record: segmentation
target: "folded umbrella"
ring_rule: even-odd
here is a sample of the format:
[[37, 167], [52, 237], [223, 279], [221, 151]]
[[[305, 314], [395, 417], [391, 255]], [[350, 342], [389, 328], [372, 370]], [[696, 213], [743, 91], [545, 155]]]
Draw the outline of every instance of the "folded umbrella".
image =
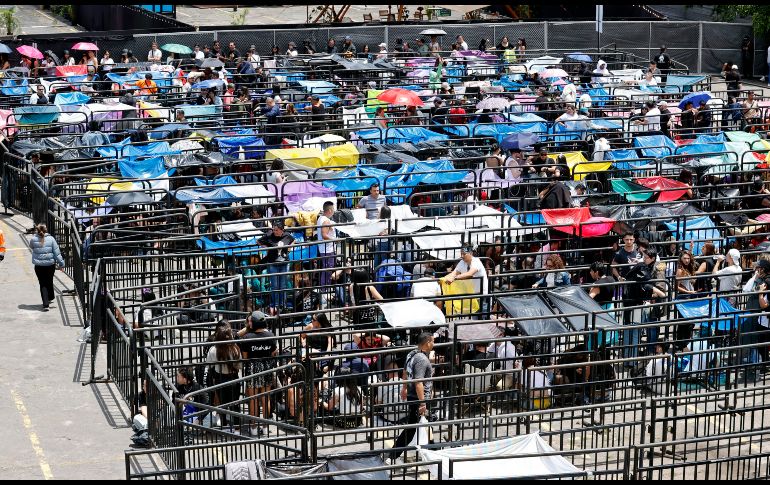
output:
[[61, 65], [61, 61], [59, 57], [51, 50], [47, 50], [46, 52], [45, 50], [45, 54], [50, 56], [53, 59], [57, 66], [60, 65]]
[[23, 45], [16, 48], [17, 51], [22, 55], [28, 57], [36, 59], [44, 59], [44, 55], [37, 49], [31, 46], [27, 45]]
[[143, 192], [121, 192], [108, 197], [106, 201], [109, 206], [114, 207], [123, 207], [133, 205], [142, 205], [155, 203], [155, 200]]
[[701, 92], [697, 92], [688, 94], [682, 98], [678, 106], [680, 109], [684, 109], [684, 107], [688, 101], [692, 102], [693, 106], [697, 107], [702, 102], [708, 102], [712, 97], [710, 92], [705, 91]]
[[515, 133], [508, 136], [502, 140], [500, 147], [505, 150], [510, 150], [515, 149], [524, 151], [530, 148], [535, 144], [539, 142], [539, 135], [532, 133]]
[[187, 46], [179, 44], [169, 43], [161, 46], [160, 48], [165, 51], [173, 53], [185, 55], [186, 54], [190, 54], [194, 51]]
[[394, 89], [389, 89], [381, 93], [377, 96], [377, 99], [392, 105], [407, 106], [422, 106], [425, 104], [415, 92], [409, 90], [398, 88], [392, 88]]
[[504, 110], [508, 108], [510, 104], [509, 100], [505, 98], [499, 97], [488, 97], [477, 103], [476, 108], [479, 109]]
[[87, 42], [79, 42], [72, 46], [71, 50], [90, 51], [98, 51], [99, 49], [95, 44]]

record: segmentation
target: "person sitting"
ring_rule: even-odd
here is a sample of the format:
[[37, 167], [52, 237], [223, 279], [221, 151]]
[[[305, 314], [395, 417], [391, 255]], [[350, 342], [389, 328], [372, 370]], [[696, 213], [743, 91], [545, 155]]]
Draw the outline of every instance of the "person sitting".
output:
[[558, 254], [551, 254], [545, 257], [545, 263], [544, 267], [547, 272], [536, 283], [532, 285], [532, 288], [551, 288], [565, 286], [569, 286], [571, 283], [570, 275], [566, 271], [562, 271], [565, 267], [563, 260]]
[[560, 209], [572, 207], [573, 203], [570, 191], [565, 184], [557, 179], [552, 179], [548, 186], [539, 193], [539, 209]]
[[45, 87], [42, 85], [36, 85], [36, 91], [30, 96], [29, 105], [37, 105], [50, 104], [50, 101], [48, 97], [45, 92]]
[[357, 384], [357, 378], [350, 368], [342, 367], [338, 369], [334, 378], [335, 387], [329, 400], [323, 404], [324, 409], [332, 412], [339, 417], [334, 421], [339, 427], [346, 428], [352, 428], [360, 426], [362, 422], [363, 408], [363, 394], [360, 388]]

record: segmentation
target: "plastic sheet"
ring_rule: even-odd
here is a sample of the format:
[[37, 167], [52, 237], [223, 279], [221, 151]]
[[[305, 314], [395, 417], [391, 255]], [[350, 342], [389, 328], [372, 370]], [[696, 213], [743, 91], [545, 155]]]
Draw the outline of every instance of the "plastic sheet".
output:
[[[657, 202], [669, 202], [677, 200], [684, 196], [689, 189], [688, 185], [681, 182], [663, 177], [648, 177], [650, 178], [636, 179], [635, 183], [656, 191], [661, 191], [658, 196]], [[670, 190], [672, 189], [681, 189], [679, 190]]]
[[556, 317], [553, 311], [539, 295], [522, 295], [520, 296], [512, 296], [499, 298], [498, 301], [512, 318], [526, 318], [528, 319], [516, 322], [524, 334], [530, 336], [550, 335], [571, 333]]
[[379, 303], [377, 304], [384, 314], [385, 320], [390, 326], [398, 328], [418, 328], [433, 325], [444, 325], [446, 322], [446, 318], [439, 308], [433, 303], [423, 299], [415, 299], [391, 303]]
[[591, 215], [589, 208], [583, 207], [581, 208], [555, 209], [545, 209], [541, 211], [546, 223], [554, 229], [568, 234], [581, 236], [587, 238], [600, 236], [608, 233], [614, 226], [616, 220], [603, 217], [595, 217]]
[[634, 146], [641, 148], [641, 151], [644, 157], [660, 158], [674, 154], [678, 146], [669, 138], [663, 135], [651, 135], [649, 136], [640, 136], [634, 137]]
[[743, 314], [733, 306], [727, 299], [721, 298], [713, 298], [709, 300], [688, 300], [675, 302], [676, 309], [679, 313], [681, 318], [693, 320], [702, 319], [719, 319], [715, 322], [717, 330], [723, 331], [727, 331], [735, 329], [739, 320]]
[[[580, 313], [595, 313], [596, 317], [595, 322], [596, 328], [606, 328], [615, 327], [619, 325], [616, 319], [604, 311], [598, 303], [590, 297], [586, 291], [577, 286], [567, 286], [546, 291], [548, 298], [563, 314]], [[574, 330], [581, 331], [585, 329], [586, 320], [580, 316], [573, 317], [565, 317]], [[588, 329], [592, 329], [592, 321], [589, 315], [588, 324]]]
[[637, 184], [625, 179], [611, 179], [610, 181], [614, 192], [624, 195], [629, 202], [641, 202], [646, 201], [651, 198], [654, 194], [653, 192], [645, 190], [644, 186]]
[[572, 173], [574, 180], [583, 180], [587, 174], [607, 171], [612, 167], [612, 161], [589, 162], [581, 152], [568, 152], [563, 154]]

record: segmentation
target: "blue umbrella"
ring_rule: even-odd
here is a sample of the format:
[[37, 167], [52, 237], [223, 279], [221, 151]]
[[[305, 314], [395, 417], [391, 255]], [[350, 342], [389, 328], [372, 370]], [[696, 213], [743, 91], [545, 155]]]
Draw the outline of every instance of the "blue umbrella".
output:
[[571, 53], [566, 56], [571, 59], [583, 62], [590, 63], [592, 62], [592, 58], [588, 55], [583, 53], [577, 52], [573, 53]]
[[500, 147], [505, 150], [517, 149], [522, 150], [533, 147], [531, 146], [539, 142], [539, 135], [532, 133], [515, 133], [504, 138], [500, 144]]
[[687, 95], [683, 98], [678, 105], [680, 109], [683, 109], [687, 102], [692, 102], [693, 106], [698, 106], [702, 102], [708, 102], [712, 97], [710, 93], [706, 91], [702, 92], [697, 92], [691, 93]]
[[219, 79], [212, 79], [210, 80], [206, 80], [192, 85], [192, 89], [209, 89], [221, 86], [226, 86], [226, 81]]
[[0, 54], [9, 54], [13, 53], [13, 50], [11, 48], [4, 44], [0, 43]]

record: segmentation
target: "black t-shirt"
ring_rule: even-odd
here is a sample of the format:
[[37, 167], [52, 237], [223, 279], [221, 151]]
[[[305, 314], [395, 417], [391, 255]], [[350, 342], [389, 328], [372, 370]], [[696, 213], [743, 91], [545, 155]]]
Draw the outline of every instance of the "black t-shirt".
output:
[[[239, 343], [241, 351], [247, 353], [249, 359], [259, 359], [272, 357], [273, 353], [277, 348], [277, 339], [267, 340], [247, 342], [241, 341]], [[247, 332], [242, 338], [243, 340], [274, 337], [274, 334], [268, 330], [260, 332]]]
[[655, 59], [657, 63], [657, 66], [661, 71], [670, 69], [670, 63], [671, 63], [669, 55], [665, 53], [660, 53]]
[[309, 312], [318, 309], [321, 301], [320, 297], [318, 293], [313, 291], [303, 297], [300, 293], [295, 300], [295, 305], [294, 312]]
[[322, 102], [317, 105], [311, 105], [311, 121], [317, 123], [322, 123], [325, 119], [326, 109]]
[[271, 233], [262, 237], [258, 241], [259, 245], [275, 248], [280, 245], [284, 248], [280, 250], [276, 249], [268, 250], [266, 257], [261, 261], [264, 263], [269, 264], [277, 262], [284, 262], [288, 257], [288, 246], [294, 242], [294, 238], [290, 235], [286, 233], [280, 238]]
[[758, 193], [753, 190], [749, 195], [751, 196], [744, 199], [746, 208], [752, 210], [764, 209], [763, 202], [767, 197], [767, 194]]
[[612, 284], [617, 282], [613, 276], [608, 275], [604, 276], [595, 282], [595, 284], [599, 289], [599, 294], [595, 297], [595, 301], [600, 304], [606, 304], [612, 302], [613, 300], [615, 286]]
[[[641, 253], [635, 248], [630, 252], [626, 251], [624, 247], [621, 247], [613, 259], [613, 264], [620, 266], [623, 265], [633, 265], [642, 261]], [[618, 268], [618, 273], [626, 279], [631, 268], [630, 266]]]

